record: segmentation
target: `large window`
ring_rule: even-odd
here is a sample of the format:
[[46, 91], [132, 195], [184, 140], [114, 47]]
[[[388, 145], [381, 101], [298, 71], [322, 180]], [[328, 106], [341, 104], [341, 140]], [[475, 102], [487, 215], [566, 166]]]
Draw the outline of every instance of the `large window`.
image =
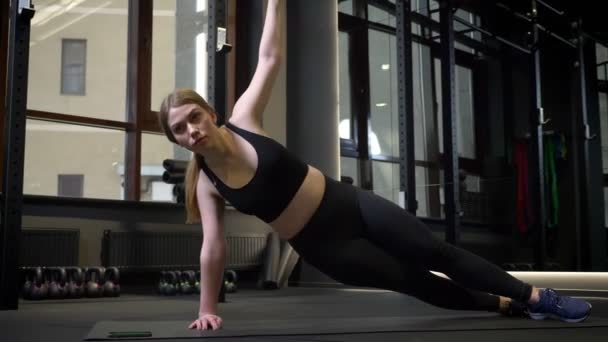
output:
[[[473, 85], [472, 70], [461, 66], [457, 65], [455, 69], [455, 113], [456, 117], [458, 153], [460, 157], [475, 159], [476, 158], [475, 151], [475, 130], [473, 98]], [[438, 106], [437, 117], [439, 135], [439, 151], [443, 154], [443, 115], [441, 103], [442, 96], [441, 85], [441, 63], [439, 59], [435, 59], [435, 89]]]
[[28, 109], [40, 111], [119, 121], [126, 121], [125, 109], [126, 105], [128, 1], [120, 0], [97, 1], [91, 0], [54, 1], [50, 0], [33, 0], [36, 11], [31, 23], [28, 89]]
[[24, 171], [24, 185], [23, 190], [25, 194], [75, 197], [70, 190], [62, 191], [64, 184], [61, 175], [83, 175], [82, 188], [82, 197], [89, 198], [112, 199], [122, 199], [122, 187], [123, 177], [121, 166], [124, 159], [124, 153], [125, 133], [116, 130], [104, 129], [71, 124], [66, 124], [27, 119], [27, 126]]
[[[24, 187], [24, 194], [121, 200], [126, 198], [125, 186], [139, 180], [139, 199], [146, 201], [175, 201], [174, 186], [162, 181], [164, 159], [190, 160], [191, 153], [172, 144], [158, 131], [155, 115], [163, 98], [176, 87], [190, 87], [206, 97], [208, 72], [206, 45], [207, 39], [207, 0], [157, 0], [139, 3], [139, 10], [131, 2], [123, 0], [68, 0], [59, 2], [52, 0], [33, 0], [37, 15], [32, 19], [29, 67]], [[132, 166], [136, 155], [134, 146], [140, 146], [138, 168]], [[152, 35], [151, 49], [146, 52], [146, 33]], [[146, 57], [151, 55], [151, 65], [147, 65]], [[135, 88], [139, 88], [138, 93], [130, 93]], [[149, 95], [142, 91], [149, 87]], [[139, 175], [131, 170], [140, 169]], [[144, 71], [149, 66], [151, 73]]]
[[[356, 23], [357, 28], [368, 25], [368, 41], [367, 52], [360, 46], [355, 47], [347, 45], [349, 28], [341, 26], [340, 46], [340, 97], [341, 117], [340, 134], [342, 138], [360, 137], [362, 133], [352, 129], [354, 121], [354, 128], [367, 127], [367, 135], [369, 158], [357, 155], [359, 163], [353, 163], [347, 156], [353, 160], [347, 145], [342, 145], [342, 164], [349, 163], [347, 170], [361, 170], [359, 177], [364, 178], [371, 174], [371, 179], [360, 179], [361, 185], [394, 202], [403, 205], [403, 196], [400, 192], [400, 142], [399, 131], [397, 53], [395, 25], [394, 2], [367, 2], [366, 11], [352, 7], [363, 3], [342, 1], [339, 8], [342, 15], [347, 13], [353, 16], [347, 23]], [[417, 216], [443, 217], [443, 179], [441, 158], [443, 140], [441, 102], [441, 74], [438, 56], [438, 32], [434, 32], [428, 27], [423, 28], [419, 23], [412, 23], [412, 31], [415, 36], [412, 48], [412, 71], [414, 120], [416, 199], [418, 203]], [[468, 64], [456, 67], [455, 112], [457, 119], [457, 139], [459, 157], [473, 161], [478, 159], [475, 112], [475, 70]], [[419, 15], [424, 15], [435, 21], [439, 20], [438, 5], [436, 1], [420, 1], [411, 2], [412, 10]], [[351, 93], [351, 82], [360, 88], [359, 80], [366, 80], [369, 76], [369, 82], [365, 90], [357, 89], [358, 93], [369, 92], [369, 107], [364, 109], [366, 102], [348, 98]], [[480, 175], [470, 174], [463, 179], [463, 186], [472, 192], [480, 192]], [[476, 52], [470, 47], [456, 43], [458, 58], [472, 61]], [[460, 8], [455, 15], [468, 22], [479, 24], [479, 17]], [[471, 32], [463, 25], [455, 24], [456, 30], [461, 31], [470, 38], [480, 40], [481, 36], [477, 33]], [[363, 56], [366, 52], [368, 57], [368, 71], [361, 68]], [[347, 66], [354, 64], [360, 67], [354, 69]]]
[[399, 158], [399, 134], [398, 127], [399, 121], [397, 91], [396, 37], [393, 35], [373, 30], [369, 30], [369, 37], [370, 103], [370, 122], [371, 130], [369, 139], [371, 154]]

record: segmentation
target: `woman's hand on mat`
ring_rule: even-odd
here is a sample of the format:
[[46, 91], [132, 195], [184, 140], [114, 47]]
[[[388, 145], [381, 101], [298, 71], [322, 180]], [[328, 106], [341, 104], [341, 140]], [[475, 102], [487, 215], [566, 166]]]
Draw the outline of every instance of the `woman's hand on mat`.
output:
[[204, 314], [200, 315], [198, 319], [191, 323], [188, 329], [207, 330], [216, 330], [220, 328], [222, 324], [222, 320], [219, 316], [211, 314]]

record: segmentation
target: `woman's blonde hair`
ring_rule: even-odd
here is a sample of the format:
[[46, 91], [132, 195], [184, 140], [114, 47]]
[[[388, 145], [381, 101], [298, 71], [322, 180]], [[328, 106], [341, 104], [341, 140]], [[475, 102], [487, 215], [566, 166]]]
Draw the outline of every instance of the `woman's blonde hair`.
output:
[[[205, 111], [210, 114], [216, 111], [197, 93], [193, 89], [179, 88], [170, 93], [162, 102], [158, 117], [160, 126], [169, 140], [177, 144], [177, 140], [171, 131], [168, 120], [169, 112], [171, 108], [177, 107], [188, 104], [195, 104], [199, 106]], [[193, 223], [200, 222], [200, 218], [201, 214], [199, 209], [196, 192], [198, 177], [200, 171], [204, 160], [202, 156], [194, 153], [194, 157], [189, 161], [186, 172], [184, 184], [185, 194], [185, 204], [187, 216], [186, 223]]]

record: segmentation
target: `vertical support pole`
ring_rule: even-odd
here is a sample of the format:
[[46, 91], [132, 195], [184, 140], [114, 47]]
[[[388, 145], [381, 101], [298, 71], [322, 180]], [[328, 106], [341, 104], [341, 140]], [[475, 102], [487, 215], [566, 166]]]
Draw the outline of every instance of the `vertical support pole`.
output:
[[538, 13], [536, 0], [531, 0], [532, 7], [531, 11], [532, 33], [533, 44], [532, 50], [534, 77], [534, 87], [535, 105], [533, 113], [531, 117], [531, 124], [533, 128], [531, 136], [531, 140], [535, 150], [537, 159], [537, 171], [535, 175], [536, 179], [538, 191], [534, 191], [538, 196], [535, 205], [535, 210], [538, 214], [537, 230], [538, 238], [538, 247], [535, 251], [536, 265], [539, 270], [544, 270], [546, 266], [546, 206], [544, 176], [544, 158], [543, 125], [550, 121], [544, 119], [544, 110], [542, 104], [542, 87], [539, 39], [540, 30], [538, 24]]
[[[360, 187], [367, 190], [373, 189], [373, 169], [370, 144], [369, 143], [369, 132], [371, 129], [371, 104], [369, 84], [370, 84], [369, 53], [369, 30], [367, 26], [362, 25], [349, 32], [349, 71], [352, 85], [351, 94], [354, 114], [355, 126], [355, 134], [359, 156], [359, 163]], [[353, 10], [354, 16], [363, 20], [367, 20], [368, 12], [367, 0], [353, 0]]]
[[[10, 18], [10, 1], [5, 1], [0, 4], [0, 118], [2, 118], [0, 121], [0, 160], [4, 160], [5, 128], [5, 121], [4, 119], [7, 114], [6, 109], [7, 74], [8, 46], [9, 16]], [[0, 169], [0, 177], [2, 179], [4, 170]], [[3, 192], [3, 185], [0, 181], [0, 192]]]
[[226, 104], [226, 53], [230, 51], [230, 45], [226, 44], [227, 35], [226, 31], [227, 27], [227, 9], [226, 0], [208, 0], [208, 27], [207, 54], [208, 60], [208, 91], [207, 95], [209, 103], [212, 105], [218, 115], [218, 125], [223, 124], [226, 120], [227, 111]]
[[142, 138], [141, 129], [143, 120], [151, 110], [151, 85], [152, 63], [152, 36], [153, 14], [153, 2], [144, 0], [130, 0], [128, 15], [128, 39], [127, 102], [127, 121], [132, 124], [126, 133], [125, 164], [124, 180], [125, 190], [125, 199], [139, 202], [141, 194], [141, 144]]
[[18, 309], [19, 265], [19, 251], [21, 235], [23, 196], [24, 157], [26, 130], [27, 83], [28, 77], [31, 19], [35, 12], [32, 8], [31, 1], [21, 0], [12, 0], [10, 10], [9, 49], [8, 54], [8, 83], [6, 96], [7, 112], [5, 118], [5, 138], [3, 186], [1, 213], [0, 240], [0, 310], [14, 310]]
[[444, 150], [444, 194], [446, 229], [446, 241], [453, 244], [458, 244], [459, 240], [460, 220], [459, 179], [458, 172], [459, 168], [458, 159], [457, 136], [457, 119], [455, 101], [455, 54], [454, 45], [453, 12], [451, 4], [451, 0], [442, 0], [440, 3], [440, 32], [441, 40], [440, 45], [441, 59], [442, 89], [443, 140]]
[[405, 209], [415, 216], [417, 208], [415, 180], [415, 155], [414, 146], [415, 142], [414, 131], [413, 90], [412, 43], [412, 31], [411, 0], [399, 0], [396, 4], [397, 34], [398, 87], [399, 133], [400, 169], [400, 191], [405, 194]]
[[[577, 250], [582, 252], [577, 254], [577, 262], [581, 263], [581, 268], [586, 271], [598, 271], [605, 270], [607, 258], [606, 233], [604, 225], [604, 211], [603, 176], [601, 156], [601, 139], [598, 138], [598, 134], [591, 134], [592, 127], [600, 127], [600, 122], [597, 101], [598, 91], [588, 80], [587, 75], [595, 75], [597, 71], [593, 62], [595, 59], [594, 55], [595, 47], [593, 43], [585, 38], [582, 28], [582, 20], [578, 20], [575, 25], [577, 40], [577, 57], [580, 87], [580, 125], [576, 130], [578, 133], [582, 129], [582, 173], [583, 177], [581, 196], [584, 229], [577, 230]], [[578, 139], [581, 134], [577, 134]]]

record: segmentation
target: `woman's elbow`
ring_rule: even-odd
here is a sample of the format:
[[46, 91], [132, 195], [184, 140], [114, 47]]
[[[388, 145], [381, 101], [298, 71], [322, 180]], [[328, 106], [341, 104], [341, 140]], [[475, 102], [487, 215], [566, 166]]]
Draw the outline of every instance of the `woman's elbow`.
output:
[[269, 52], [267, 53], [261, 54], [259, 58], [260, 59], [260, 63], [262, 63], [271, 67], [275, 67], [277, 68], [281, 65], [282, 61], [282, 55], [278, 52]]
[[204, 244], [200, 254], [200, 259], [201, 263], [206, 262], [212, 263], [219, 262], [225, 259], [226, 249], [225, 241], [219, 240], [207, 245]]

